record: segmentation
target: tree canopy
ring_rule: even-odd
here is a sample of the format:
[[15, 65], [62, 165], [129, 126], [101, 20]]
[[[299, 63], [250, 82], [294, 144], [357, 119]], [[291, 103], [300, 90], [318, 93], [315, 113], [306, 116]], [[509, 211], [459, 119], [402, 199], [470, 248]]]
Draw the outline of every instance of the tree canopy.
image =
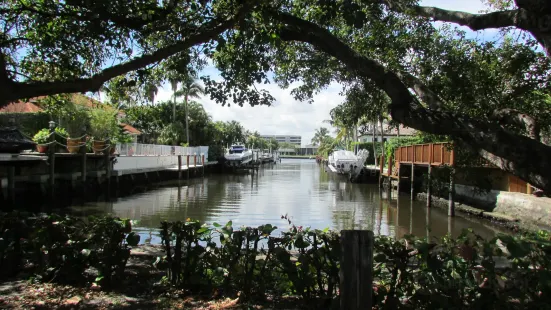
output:
[[[420, 6], [413, 0], [268, 0], [158, 1], [111, 2], [88, 0], [55, 1], [51, 0], [9, 0], [0, 5], [3, 29], [0, 35], [0, 105], [28, 97], [74, 92], [97, 91], [108, 81], [118, 88], [136, 88], [146, 94], [161, 81], [177, 79], [180, 75], [199, 70], [210, 60], [220, 71], [222, 80], [202, 77], [209, 97], [221, 104], [269, 104], [275, 99], [255, 85], [274, 81], [283, 87], [299, 84], [292, 92], [299, 100], [311, 100], [314, 94], [333, 82], [343, 84], [343, 93], [353, 106], [354, 119], [364, 115], [371, 117], [385, 114], [403, 125], [433, 134], [448, 136], [502, 169], [513, 173], [547, 192], [551, 192], [551, 147], [541, 143], [541, 132], [549, 132], [549, 58], [537, 49], [540, 45], [549, 57], [551, 42], [551, 4], [544, 0], [488, 0], [494, 10], [480, 15]], [[485, 42], [467, 39], [464, 34], [449, 27], [437, 29], [430, 23], [435, 20], [450, 22], [476, 30], [489, 28], [516, 29], [532, 35], [518, 41], [507, 36], [501, 42]], [[363, 99], [376, 94], [381, 97], [362, 106]]]

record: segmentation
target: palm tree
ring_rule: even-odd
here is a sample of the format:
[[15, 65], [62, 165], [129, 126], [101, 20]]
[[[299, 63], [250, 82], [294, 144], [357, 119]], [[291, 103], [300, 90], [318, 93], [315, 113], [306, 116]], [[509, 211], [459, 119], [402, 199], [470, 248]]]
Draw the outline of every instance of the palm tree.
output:
[[185, 118], [186, 138], [186, 142], [189, 146], [189, 136], [188, 113], [188, 102], [189, 98], [199, 98], [204, 92], [204, 88], [198, 83], [196, 81], [195, 77], [191, 75], [187, 75], [181, 82], [181, 87], [179, 91], [177, 85], [179, 84], [175, 80], [171, 81], [172, 89], [174, 93], [173, 118], [175, 121], [175, 102], [177, 97], [184, 97]]
[[314, 136], [311, 141], [313, 144], [318, 145], [322, 143], [325, 139], [325, 138], [329, 136], [329, 131], [328, 129], [324, 127], [320, 127], [319, 129], [316, 129]]

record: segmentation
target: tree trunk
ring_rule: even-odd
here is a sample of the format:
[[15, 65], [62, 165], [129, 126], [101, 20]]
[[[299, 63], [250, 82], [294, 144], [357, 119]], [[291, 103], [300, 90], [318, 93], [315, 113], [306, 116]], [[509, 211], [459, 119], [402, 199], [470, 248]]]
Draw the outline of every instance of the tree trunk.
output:
[[189, 118], [188, 113], [188, 96], [186, 93], [185, 100], [185, 118], [186, 136], [186, 142], [188, 147], [190, 146], [189, 143], [189, 135], [188, 118]]
[[[551, 194], [551, 147], [545, 145], [528, 137], [512, 133], [495, 123], [440, 109], [426, 108], [418, 101], [430, 99], [438, 106], [443, 107], [444, 103], [421, 82], [401, 73], [394, 73], [379, 62], [359, 54], [350, 47], [331, 34], [328, 30], [317, 25], [286, 13], [278, 13], [274, 16], [287, 25], [280, 32], [280, 37], [285, 41], [300, 41], [310, 43], [318, 49], [333, 56], [342, 62], [356, 76], [369, 79], [389, 96], [392, 102], [389, 107], [390, 117], [400, 123], [411, 128], [438, 135], [449, 135], [462, 142], [489, 162], [505, 171], [512, 173], [529, 183], [541, 189], [547, 194]], [[410, 89], [414, 90], [417, 96], [412, 96]]]
[[[384, 136], [383, 119], [381, 115], [379, 118], [380, 124], [380, 128], [381, 146], [381, 150], [382, 154], [385, 154], [384, 141]], [[387, 158], [386, 160], [388, 160]]]
[[[173, 126], [175, 126], [176, 120], [176, 96], [174, 93], [173, 98], [173, 103], [172, 120]], [[176, 141], [173, 141], [173, 145], [176, 146]]]

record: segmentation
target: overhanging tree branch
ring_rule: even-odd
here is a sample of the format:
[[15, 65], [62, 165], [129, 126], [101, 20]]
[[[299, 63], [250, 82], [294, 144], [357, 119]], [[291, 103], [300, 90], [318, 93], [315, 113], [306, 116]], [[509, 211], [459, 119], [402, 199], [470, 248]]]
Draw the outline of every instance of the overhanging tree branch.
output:
[[390, 113], [393, 119], [409, 127], [426, 132], [441, 135], [450, 135], [468, 145], [493, 164], [504, 170], [512, 173], [551, 194], [551, 162], [547, 159], [551, 157], [551, 148], [528, 137], [512, 133], [495, 124], [481, 121], [459, 114], [423, 108], [413, 96], [397, 74], [392, 72], [379, 63], [358, 53], [334, 36], [327, 30], [313, 23], [301, 19], [286, 13], [274, 12], [273, 18], [282, 22], [284, 26], [280, 34], [282, 41], [297, 41], [308, 43], [338, 59], [346, 65], [350, 71], [371, 80], [391, 98]]
[[96, 91], [107, 81], [113, 78], [158, 62], [178, 53], [186, 50], [195, 45], [209, 41], [228, 29], [234, 26], [246, 13], [250, 11], [252, 6], [251, 5], [243, 7], [235, 17], [223, 21], [217, 20], [211, 21], [183, 40], [158, 50], [154, 53], [143, 55], [127, 62], [112, 66], [88, 78], [78, 78], [60, 81], [29, 82], [5, 81], [0, 84], [0, 91], [5, 94], [0, 102], [0, 107], [10, 102], [26, 98], [51, 95], [62, 93], [71, 93], [92, 91]]
[[387, 5], [391, 10], [423, 17], [430, 18], [436, 21], [449, 22], [468, 27], [475, 31], [486, 29], [513, 27], [530, 32], [534, 37], [542, 46], [550, 58], [551, 56], [551, 6], [550, 1], [544, 0], [515, 0], [518, 9], [500, 11], [482, 14], [474, 14], [465, 12], [449, 10], [434, 7], [420, 6], [414, 6], [406, 8], [400, 5], [393, 4], [393, 2], [388, 0], [381, 0], [381, 2]]

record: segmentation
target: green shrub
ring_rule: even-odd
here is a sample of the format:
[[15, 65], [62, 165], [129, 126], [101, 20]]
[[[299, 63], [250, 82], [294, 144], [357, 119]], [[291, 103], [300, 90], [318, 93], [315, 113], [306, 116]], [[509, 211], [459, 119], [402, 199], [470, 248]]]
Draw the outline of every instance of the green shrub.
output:
[[38, 144], [45, 144], [51, 141], [50, 138], [50, 133], [49, 129], [45, 128], [44, 128], [39, 131], [33, 136], [33, 141], [37, 143]]
[[91, 218], [87, 221], [70, 216], [50, 215], [33, 216], [29, 214], [12, 213], [0, 215], [0, 275], [5, 276], [13, 276], [25, 267], [34, 274], [36, 280], [40, 281], [70, 283], [76, 284], [86, 280], [84, 271], [88, 268], [93, 267], [98, 270], [99, 275], [94, 281], [106, 286], [111, 285], [113, 280], [121, 277], [130, 253], [130, 246], [135, 246], [139, 241], [139, 236], [132, 232], [130, 221], [111, 217]]

